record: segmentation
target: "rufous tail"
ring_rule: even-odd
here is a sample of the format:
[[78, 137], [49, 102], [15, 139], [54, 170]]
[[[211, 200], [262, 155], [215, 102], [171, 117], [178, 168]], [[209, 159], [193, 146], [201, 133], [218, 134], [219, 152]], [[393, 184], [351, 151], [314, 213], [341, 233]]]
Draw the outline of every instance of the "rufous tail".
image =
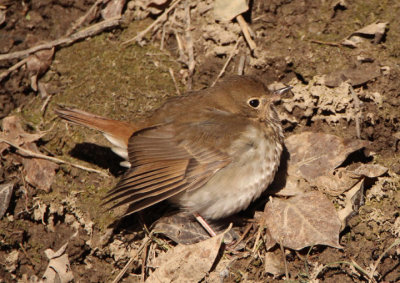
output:
[[[59, 107], [55, 109], [55, 113], [61, 118], [73, 123], [85, 126], [89, 128], [101, 131], [104, 135], [116, 148], [113, 148], [114, 151], [121, 156], [126, 154], [121, 154], [117, 152], [119, 148], [120, 149], [126, 152], [127, 147], [129, 139], [134, 132], [138, 130], [134, 125], [126, 122], [110, 119], [72, 108], [63, 107]], [[122, 157], [127, 158], [127, 155]]]

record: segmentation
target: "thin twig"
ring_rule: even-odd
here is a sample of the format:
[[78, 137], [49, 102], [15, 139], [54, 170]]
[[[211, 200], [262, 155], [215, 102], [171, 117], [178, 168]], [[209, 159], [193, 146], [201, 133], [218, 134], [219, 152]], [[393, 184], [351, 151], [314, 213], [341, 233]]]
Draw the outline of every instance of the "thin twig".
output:
[[349, 90], [352, 96], [353, 100], [353, 104], [356, 112], [355, 115], [356, 130], [356, 134], [358, 139], [361, 139], [360, 121], [361, 115], [361, 110], [360, 105], [361, 103], [352, 86], [349, 83]]
[[310, 40], [311, 43], [317, 43], [315, 44], [325, 45], [337, 47], [341, 47], [341, 44], [336, 42], [329, 42], [317, 40]]
[[140, 41], [146, 33], [147, 33], [155, 26], [160, 22], [164, 20], [166, 20], [168, 13], [174, 9], [182, 0], [177, 0], [173, 3], [172, 3], [170, 7], [166, 10], [165, 10], [163, 14], [161, 15], [151, 24], [144, 30], [136, 35], [135, 37], [126, 41], [122, 43], [122, 45], [126, 45], [134, 41]]
[[246, 227], [244, 232], [243, 233], [240, 237], [232, 247], [229, 248], [233, 250], [239, 245], [237, 244], [241, 243], [252, 227], [254, 225], [251, 223], [249, 223]]
[[242, 15], [241, 14], [237, 16], [236, 19], [238, 22], [241, 28], [247, 43], [248, 43], [249, 46], [251, 51], [252, 51], [257, 47], [255, 42], [253, 41], [249, 32], [248, 26]]
[[2, 72], [0, 75], [0, 82], [9, 75], [12, 71], [16, 70], [25, 64], [28, 60], [28, 58], [26, 58], [22, 60], [17, 63], [11, 67], [6, 71]]
[[86, 13], [86, 14], [80, 17], [69, 29], [65, 35], [68, 36], [70, 35], [78, 29], [86, 20], [95, 10], [100, 4], [105, 4], [110, 1], [108, 0], [97, 0]]
[[70, 36], [57, 39], [56, 40], [44, 43], [25, 50], [13, 52], [14, 53], [2, 54], [0, 56], [0, 60], [7, 60], [19, 58], [22, 58], [43, 49], [50, 49], [56, 46], [63, 45], [68, 45], [73, 43], [78, 40], [95, 35], [104, 30], [108, 28], [114, 27], [120, 25], [120, 16], [114, 17], [107, 20], [102, 21], [86, 28], [75, 33]]
[[253, 255], [256, 251], [258, 247], [258, 245], [261, 235], [262, 230], [264, 230], [264, 229], [263, 225], [260, 225], [257, 233], [255, 242], [253, 248], [252, 253]]
[[176, 89], [177, 94], [180, 95], [181, 95], [180, 91], [175, 78], [173, 69], [171, 68], [169, 68], [169, 72], [170, 74]]
[[109, 176], [108, 174], [102, 171], [96, 169], [90, 168], [76, 164], [65, 161], [61, 159], [45, 155], [31, 151], [32, 150], [25, 149], [12, 142], [5, 139], [0, 138], [0, 142], [4, 142], [17, 149], [22, 153], [18, 154], [25, 155], [30, 157], [42, 159], [46, 160], [51, 161], [58, 164], [66, 164], [71, 166], [77, 168], [90, 172], [92, 172], [100, 174], [104, 176]]
[[244, 54], [241, 56], [240, 57], [238, 67], [237, 74], [239, 75], [243, 75], [244, 71], [244, 67], [246, 59], [246, 55]]
[[117, 276], [112, 282], [112, 283], [116, 283], [120, 281], [133, 262], [139, 254], [141, 251], [148, 243], [151, 239], [152, 235], [152, 233], [148, 236], [146, 235], [141, 245], [138, 250], [132, 251], [132, 255], [131, 255], [129, 260], [124, 267]]
[[385, 250], [384, 251], [379, 257], [376, 261], [374, 265], [369, 274], [369, 282], [373, 282], [371, 281], [371, 277], [372, 279], [374, 278], [374, 274], [379, 264], [383, 257], [384, 256], [389, 252], [389, 250], [396, 246], [400, 244], [400, 239], [397, 239]]
[[232, 59], [236, 54], [237, 47], [241, 40], [241, 38], [238, 38], [234, 47], [232, 51], [229, 56], [220, 72], [217, 77], [214, 81], [211, 86], [214, 86], [219, 79], [224, 73], [227, 67]]
[[285, 267], [285, 272], [286, 280], [284, 281], [290, 281], [290, 279], [288, 269], [286, 257], [285, 251], [283, 246], [281, 242], [279, 243], [282, 254]]
[[195, 67], [194, 53], [193, 42], [190, 30], [191, 30], [191, 20], [190, 11], [189, 0], [185, 1], [185, 9], [186, 23], [185, 34], [186, 44], [188, 55], [188, 66], [189, 74], [187, 84], [187, 89], [190, 90], [192, 89], [192, 79]]

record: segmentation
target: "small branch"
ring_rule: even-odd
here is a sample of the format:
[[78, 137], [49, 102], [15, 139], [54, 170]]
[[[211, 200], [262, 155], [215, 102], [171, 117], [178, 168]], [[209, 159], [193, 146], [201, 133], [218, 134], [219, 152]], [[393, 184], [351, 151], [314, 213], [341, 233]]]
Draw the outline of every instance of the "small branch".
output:
[[26, 58], [22, 60], [17, 63], [11, 67], [6, 71], [2, 72], [0, 75], [0, 82], [9, 75], [12, 71], [16, 70], [25, 64], [28, 60], [28, 58]]
[[349, 90], [353, 99], [353, 103], [355, 110], [355, 116], [356, 130], [356, 134], [358, 139], [361, 139], [360, 119], [361, 110], [360, 105], [361, 103], [354, 90], [350, 83], [349, 85]]
[[126, 41], [122, 43], [122, 45], [126, 45], [134, 41], [140, 41], [143, 37], [146, 34], [155, 26], [159, 23], [164, 20], [166, 20], [168, 13], [174, 9], [182, 0], [176, 0], [168, 9], [164, 11], [164, 13], [157, 18], [153, 23], [149, 25], [146, 29], [139, 33], [133, 38]]
[[177, 94], [180, 95], [181, 95], [180, 91], [175, 78], [173, 69], [171, 68], [169, 68], [169, 72], [171, 76], [176, 89]]
[[86, 28], [71, 35], [72, 36], [64, 37], [60, 38], [53, 41], [47, 42], [22, 51], [17, 51], [12, 53], [4, 54], [0, 54], [0, 60], [7, 60], [26, 57], [31, 54], [44, 49], [50, 49], [56, 46], [63, 45], [68, 45], [73, 43], [78, 40], [95, 35], [108, 28], [114, 27], [120, 25], [120, 17], [116, 17], [106, 20], [102, 21]]
[[65, 35], [68, 36], [70, 35], [78, 29], [86, 20], [90, 15], [94, 13], [98, 6], [103, 3], [104, 4], [105, 4], [110, 1], [108, 0], [97, 0], [86, 13], [86, 14], [79, 18], [69, 29]]
[[379, 264], [383, 257], [384, 256], [389, 252], [389, 250], [398, 245], [400, 245], [400, 239], [397, 239], [385, 250], [384, 251], [379, 257], [376, 261], [374, 265], [369, 274], [369, 278], [370, 278], [369, 282], [372, 282], [371, 278], [372, 279], [374, 278], [374, 274]]
[[252, 51], [257, 47], [255, 42], [252, 39], [249, 31], [248, 26], [242, 15], [241, 14], [237, 16], [236, 19], [238, 22], [241, 28], [245, 38], [249, 46], [251, 51]]
[[132, 255], [131, 255], [129, 260], [124, 267], [117, 276], [112, 282], [113, 283], [118, 283], [122, 278], [129, 268], [130, 266], [133, 262], [138, 256], [141, 251], [148, 243], [151, 240], [152, 234], [151, 232], [150, 235], [145, 237], [141, 245], [138, 250], [134, 250]]
[[327, 45], [337, 47], [341, 47], [341, 44], [339, 43], [333, 42], [329, 42], [317, 40], [310, 40], [311, 43], [314, 43], [322, 45]]
[[187, 86], [187, 89], [190, 90], [192, 89], [192, 79], [194, 71], [195, 65], [194, 55], [193, 42], [190, 30], [191, 30], [191, 18], [190, 13], [189, 0], [185, 1], [185, 9], [186, 23], [185, 34], [186, 44], [188, 56], [188, 66], [189, 74]]
[[236, 54], [237, 49], [239, 42], [240, 44], [241, 38], [239, 38], [236, 42], [236, 43], [231, 53], [225, 63], [223, 67], [215, 80], [212, 84], [211, 86], [214, 86], [219, 79], [224, 73], [227, 67], [232, 59]]
[[90, 168], [76, 164], [71, 163], [58, 158], [53, 157], [34, 152], [30, 150], [25, 149], [10, 141], [3, 139], [0, 138], [0, 142], [2, 142], [6, 143], [15, 148], [21, 152], [20, 155], [25, 156], [42, 159], [50, 161], [59, 164], [66, 164], [71, 166], [77, 168], [90, 172], [98, 173], [99, 174], [107, 177], [110, 176], [106, 173], [102, 171], [91, 168]]

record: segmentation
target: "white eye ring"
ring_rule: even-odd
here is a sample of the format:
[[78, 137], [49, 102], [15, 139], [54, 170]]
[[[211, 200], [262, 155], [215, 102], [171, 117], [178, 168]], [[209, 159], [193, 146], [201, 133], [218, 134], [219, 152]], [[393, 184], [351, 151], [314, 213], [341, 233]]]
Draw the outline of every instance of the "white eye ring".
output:
[[256, 98], [252, 98], [248, 100], [248, 105], [255, 109], [256, 109], [260, 106], [261, 102], [260, 104], [260, 99]]

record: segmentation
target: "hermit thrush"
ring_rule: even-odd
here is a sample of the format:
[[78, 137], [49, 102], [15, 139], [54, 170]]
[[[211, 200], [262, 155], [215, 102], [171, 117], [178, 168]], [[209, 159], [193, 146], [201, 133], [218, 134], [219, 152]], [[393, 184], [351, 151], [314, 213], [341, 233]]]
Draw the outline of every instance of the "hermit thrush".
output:
[[[168, 100], [163, 106], [156, 110], [146, 119], [130, 123], [108, 119], [75, 109], [59, 108], [55, 112], [63, 119], [95, 129], [100, 130], [113, 145], [113, 151], [130, 161], [131, 166], [115, 188], [109, 191], [106, 202], [117, 202], [113, 207], [129, 204], [126, 214], [133, 213], [167, 199], [190, 212], [196, 212], [208, 219], [216, 219], [228, 216], [247, 208], [252, 201], [259, 197], [272, 181], [278, 168], [283, 144], [283, 136], [280, 122], [273, 104], [274, 94], [267, 90], [263, 83], [253, 77], [245, 76], [237, 76], [226, 79], [213, 87]], [[276, 91], [281, 94], [291, 88], [287, 87]]]

